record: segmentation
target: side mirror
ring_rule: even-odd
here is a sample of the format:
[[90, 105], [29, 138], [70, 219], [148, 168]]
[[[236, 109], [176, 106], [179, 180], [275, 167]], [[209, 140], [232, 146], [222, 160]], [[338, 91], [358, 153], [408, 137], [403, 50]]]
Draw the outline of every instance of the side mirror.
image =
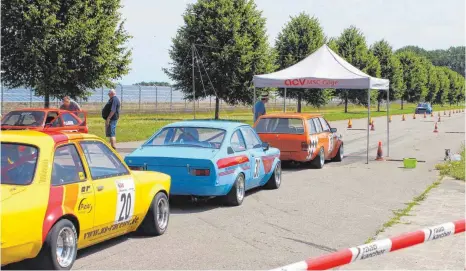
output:
[[263, 150], [265, 151], [269, 150], [270, 145], [268, 143], [264, 142], [263, 141], [262, 146]]
[[234, 152], [232, 148], [233, 147], [228, 147], [227, 150], [227, 154], [233, 154]]
[[337, 128], [332, 128], [330, 130], [332, 133], [336, 133], [337, 132]]

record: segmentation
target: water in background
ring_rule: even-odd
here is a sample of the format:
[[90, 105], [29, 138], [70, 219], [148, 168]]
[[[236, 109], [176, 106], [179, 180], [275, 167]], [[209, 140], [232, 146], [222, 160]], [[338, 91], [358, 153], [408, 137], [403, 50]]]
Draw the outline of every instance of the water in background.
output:
[[[124, 86], [117, 85], [115, 89], [120, 99], [123, 98], [124, 102], [132, 102], [137, 103], [141, 100], [142, 103], [163, 102], [184, 102], [184, 96], [182, 92], [174, 89], [172, 91], [170, 87], [140, 87], [132, 85], [122, 85]], [[35, 96], [32, 90], [24, 88], [9, 89], [3, 86], [3, 102], [44, 102], [44, 97], [40, 96]], [[88, 97], [87, 102], [103, 102], [108, 100], [108, 95], [107, 95], [109, 88], [103, 88], [99, 89], [91, 90], [92, 95]], [[52, 103], [58, 99], [51, 99]]]

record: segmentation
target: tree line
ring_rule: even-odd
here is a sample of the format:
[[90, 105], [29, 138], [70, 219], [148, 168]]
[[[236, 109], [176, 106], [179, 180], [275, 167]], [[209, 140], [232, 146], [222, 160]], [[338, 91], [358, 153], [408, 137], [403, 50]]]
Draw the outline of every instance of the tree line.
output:
[[[220, 99], [232, 104], [253, 104], [252, 79], [255, 74], [269, 73], [286, 68], [300, 61], [325, 44], [351, 64], [371, 76], [390, 79], [390, 100], [401, 100], [402, 104], [423, 101], [441, 105], [458, 103], [464, 101], [464, 67], [465, 47], [453, 47], [447, 50], [427, 51], [415, 46], [408, 46], [395, 51], [387, 40], [380, 40], [369, 46], [361, 31], [355, 26], [348, 27], [337, 37], [326, 37], [318, 19], [305, 13], [290, 18], [276, 38], [274, 47], [269, 45], [266, 34], [265, 21], [253, 0], [240, 0], [236, 1], [222, 0], [199, 0], [194, 4], [189, 4], [183, 16], [184, 22], [173, 39], [169, 53], [173, 63], [164, 71], [174, 82], [174, 87], [182, 91], [188, 99], [216, 96], [216, 107], [215, 118], [218, 118], [218, 105]], [[318, 107], [325, 105], [334, 97], [340, 98], [344, 104], [347, 113], [349, 103], [368, 105], [367, 90], [323, 89], [287, 90], [287, 96], [298, 99], [298, 112], [302, 102]], [[387, 91], [371, 91], [371, 102], [377, 102], [379, 110], [381, 102], [387, 99]], [[284, 90], [278, 89], [278, 94], [283, 98]], [[193, 89], [193, 64], [194, 66], [194, 92]]]
[[[369, 46], [363, 34], [354, 26], [345, 29], [339, 37], [326, 37], [318, 19], [303, 13], [290, 19], [276, 38], [275, 46], [269, 45], [266, 30], [265, 19], [253, 0], [199, 0], [195, 3], [188, 5], [183, 16], [184, 24], [178, 29], [169, 52], [172, 62], [164, 71], [173, 82], [173, 87], [182, 91], [188, 100], [201, 99], [207, 96], [216, 96], [215, 118], [218, 118], [220, 100], [233, 104], [253, 104], [252, 79], [254, 75], [268, 73], [290, 66], [301, 60], [326, 43], [337, 53], [353, 65], [372, 76], [390, 79], [390, 99], [400, 99], [404, 102], [428, 101], [437, 104], [452, 104], [464, 100], [464, 47], [453, 47], [446, 50], [427, 51], [419, 47], [409, 46], [394, 51], [388, 41], [379, 41]], [[128, 73], [131, 60], [131, 49], [127, 46], [131, 36], [126, 30], [120, 12], [121, 4], [120, 0], [97, 1], [92, 3], [84, 0], [65, 1], [55, 0], [42, 1], [4, 0], [1, 6], [1, 39], [2, 83], [11, 88], [23, 86], [34, 90], [36, 95], [44, 96], [46, 108], [51, 98], [60, 98], [66, 95], [76, 98], [87, 98], [91, 93], [87, 90], [103, 87], [115, 87], [115, 81]], [[332, 97], [340, 97], [344, 102], [346, 111], [349, 102], [364, 105], [368, 103], [365, 90], [306, 89], [288, 91], [287, 95], [298, 99], [300, 108], [302, 102], [318, 107], [327, 104]], [[371, 98], [380, 104], [386, 97], [386, 92], [373, 91]], [[156, 83], [141, 81], [141, 85]], [[280, 96], [284, 90], [277, 90]]]

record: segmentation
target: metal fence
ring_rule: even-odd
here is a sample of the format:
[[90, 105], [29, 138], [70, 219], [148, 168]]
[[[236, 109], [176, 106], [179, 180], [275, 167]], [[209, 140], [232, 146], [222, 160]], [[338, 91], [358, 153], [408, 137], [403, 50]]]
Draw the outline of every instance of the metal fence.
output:
[[[122, 105], [122, 111], [132, 113], [160, 113], [183, 112], [189, 113], [200, 112], [212, 112], [215, 108], [215, 97], [209, 97], [198, 100], [194, 103], [185, 99], [184, 94], [180, 91], [170, 87], [154, 86], [144, 87], [146, 86], [124, 85], [119, 84], [115, 89]], [[44, 97], [34, 95], [34, 90], [22, 88], [10, 89], [2, 87], [1, 92], [1, 115], [14, 109], [28, 107], [44, 107]], [[90, 90], [91, 94], [87, 99], [80, 99], [77, 101], [83, 109], [91, 113], [99, 113], [108, 99], [108, 88], [101, 88], [99, 89]], [[229, 105], [223, 101], [220, 101], [220, 111], [247, 110], [251, 110], [252, 105]], [[272, 94], [267, 109], [283, 109], [283, 99]], [[293, 99], [286, 99], [286, 106], [289, 111], [294, 111], [297, 107], [297, 100]], [[51, 107], [59, 107], [62, 101], [55, 99], [51, 99]]]

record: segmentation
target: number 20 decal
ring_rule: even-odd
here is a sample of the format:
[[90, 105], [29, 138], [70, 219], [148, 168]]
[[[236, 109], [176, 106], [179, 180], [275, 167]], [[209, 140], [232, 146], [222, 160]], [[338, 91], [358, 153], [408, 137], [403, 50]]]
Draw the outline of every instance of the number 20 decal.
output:
[[130, 220], [132, 217], [134, 212], [135, 198], [135, 185], [133, 179], [126, 179], [124, 180], [119, 180], [115, 182], [117, 189], [117, 202], [115, 218], [115, 222], [118, 223], [124, 222]]
[[254, 177], [252, 178], [257, 178], [259, 177], [260, 163], [261, 159], [260, 158], [256, 158], [255, 161], [255, 166]]
[[122, 204], [122, 205], [118, 221], [120, 222], [126, 220], [128, 220], [130, 216], [132, 203], [131, 194], [132, 193], [122, 193], [121, 196], [120, 201]]

